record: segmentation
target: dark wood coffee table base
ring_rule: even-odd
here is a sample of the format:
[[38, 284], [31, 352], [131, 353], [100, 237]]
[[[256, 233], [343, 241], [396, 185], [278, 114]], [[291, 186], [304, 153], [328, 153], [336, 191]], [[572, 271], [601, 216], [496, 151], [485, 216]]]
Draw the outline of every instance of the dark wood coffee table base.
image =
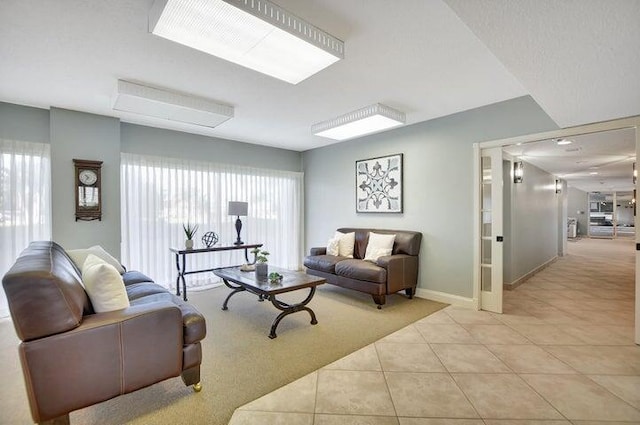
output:
[[[269, 300], [275, 308], [282, 312], [273, 321], [268, 337], [272, 339], [277, 338], [276, 329], [283, 318], [291, 314], [302, 311], [308, 312], [311, 318], [311, 325], [318, 324], [314, 311], [307, 306], [313, 298], [316, 291], [316, 286], [325, 283], [325, 279], [299, 272], [282, 269], [270, 266], [269, 271], [275, 271], [283, 275], [283, 279], [275, 284], [265, 279], [256, 279], [254, 272], [241, 272], [238, 267], [233, 267], [218, 269], [213, 272], [221, 278], [226, 286], [232, 290], [223, 303], [222, 310], [228, 310], [228, 304], [231, 297], [240, 292], [248, 292], [258, 296], [258, 301]], [[305, 299], [298, 303], [289, 304], [277, 298], [277, 295], [295, 291], [309, 288], [309, 293]]]
[[311, 325], [318, 324], [315, 314], [311, 308], [307, 307], [307, 305], [312, 299], [316, 291], [316, 287], [311, 287], [308, 295], [302, 302], [294, 304], [289, 304], [277, 299], [275, 295], [271, 295], [265, 296], [262, 294], [254, 292], [247, 288], [230, 284], [226, 279], [223, 279], [224, 284], [228, 287], [233, 290], [226, 298], [223, 304], [222, 310], [228, 310], [228, 301], [235, 294], [246, 291], [258, 295], [260, 301], [267, 299], [272, 303], [275, 308], [282, 311], [273, 322], [271, 328], [269, 335], [269, 338], [273, 339], [277, 337], [276, 330], [278, 325], [283, 318], [288, 315], [300, 311], [307, 311], [311, 317]]

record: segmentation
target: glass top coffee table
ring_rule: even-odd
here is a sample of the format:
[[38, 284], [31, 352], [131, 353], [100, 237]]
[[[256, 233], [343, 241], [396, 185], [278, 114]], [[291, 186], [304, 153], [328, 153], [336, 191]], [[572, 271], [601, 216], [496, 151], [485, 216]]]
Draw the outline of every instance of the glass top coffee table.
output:
[[[226, 310], [230, 298], [237, 293], [246, 291], [258, 296], [260, 301], [267, 299], [278, 309], [282, 311], [276, 318], [272, 324], [269, 335], [270, 339], [277, 338], [276, 329], [281, 320], [288, 315], [300, 311], [306, 311], [311, 315], [311, 325], [317, 324], [315, 313], [306, 305], [312, 300], [317, 286], [326, 282], [325, 279], [310, 275], [303, 272], [293, 271], [269, 266], [269, 273], [276, 272], [283, 276], [282, 280], [276, 283], [270, 282], [268, 278], [257, 279], [254, 271], [243, 272], [239, 267], [222, 268], [214, 270], [214, 274], [223, 279], [224, 284], [232, 290], [223, 303], [222, 310]], [[276, 295], [298, 290], [307, 288], [311, 291], [304, 300], [295, 304], [289, 304], [277, 299]]]

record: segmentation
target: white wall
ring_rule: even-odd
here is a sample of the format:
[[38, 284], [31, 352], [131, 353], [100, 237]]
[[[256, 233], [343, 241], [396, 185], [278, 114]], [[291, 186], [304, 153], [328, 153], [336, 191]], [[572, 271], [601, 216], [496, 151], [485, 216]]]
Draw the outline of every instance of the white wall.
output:
[[[567, 213], [568, 217], [577, 218], [578, 222], [578, 235], [587, 236], [588, 232], [589, 215], [588, 214], [588, 193], [573, 187], [567, 187], [567, 194], [568, 202]], [[578, 213], [579, 210], [582, 213]]]
[[510, 191], [511, 204], [510, 209], [510, 227], [508, 232], [505, 236], [511, 251], [509, 255], [505, 255], [504, 270], [504, 282], [508, 285], [527, 275], [554, 258], [558, 255], [559, 229], [559, 211], [562, 195], [555, 193], [555, 178], [556, 177], [524, 161], [523, 183], [514, 183], [511, 179], [505, 180], [505, 191]]
[[[366, 227], [415, 230], [423, 233], [420, 261], [419, 288], [471, 298], [473, 294], [473, 222], [475, 214], [473, 210], [473, 143], [556, 129], [556, 125], [530, 97], [523, 97], [390, 131], [305, 152], [303, 157], [305, 176], [305, 221], [306, 249], [315, 246], [324, 246], [337, 227]], [[404, 214], [355, 214], [355, 161], [395, 153], [404, 153]]]

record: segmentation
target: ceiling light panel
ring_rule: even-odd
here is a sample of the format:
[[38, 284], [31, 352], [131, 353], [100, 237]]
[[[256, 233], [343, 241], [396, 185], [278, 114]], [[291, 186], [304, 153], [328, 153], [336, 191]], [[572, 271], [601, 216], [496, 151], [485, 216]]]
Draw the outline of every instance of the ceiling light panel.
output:
[[405, 124], [406, 118], [404, 113], [382, 104], [375, 104], [340, 116], [333, 119], [316, 124], [312, 126], [312, 133], [319, 136], [341, 141], [370, 134], [379, 132]]
[[136, 113], [142, 115], [207, 127], [216, 127], [234, 116], [234, 108], [230, 106], [219, 104], [208, 99], [146, 86], [125, 81], [118, 80], [118, 92], [113, 106], [113, 110]]
[[343, 42], [306, 22], [276, 5], [265, 0], [156, 0], [149, 14], [149, 31], [156, 35], [210, 54], [290, 83], [296, 84], [339, 60], [344, 57], [344, 46]]

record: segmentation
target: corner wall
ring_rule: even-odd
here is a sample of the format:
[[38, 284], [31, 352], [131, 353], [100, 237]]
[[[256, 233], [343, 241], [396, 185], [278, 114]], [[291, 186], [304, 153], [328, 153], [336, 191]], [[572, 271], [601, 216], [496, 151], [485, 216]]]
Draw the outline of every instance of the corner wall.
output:
[[[305, 218], [306, 252], [313, 246], [324, 246], [337, 227], [365, 227], [412, 230], [424, 233], [420, 256], [419, 288], [471, 299], [473, 295], [473, 222], [475, 214], [473, 210], [473, 143], [557, 129], [555, 124], [530, 97], [526, 96], [370, 136], [304, 152], [305, 190]], [[355, 214], [355, 160], [404, 153], [404, 214]]]
[[589, 222], [588, 205], [588, 193], [573, 187], [567, 187], [568, 199], [567, 216], [573, 218], [577, 218], [578, 224], [578, 229], [577, 236], [588, 236], [588, 226]]

